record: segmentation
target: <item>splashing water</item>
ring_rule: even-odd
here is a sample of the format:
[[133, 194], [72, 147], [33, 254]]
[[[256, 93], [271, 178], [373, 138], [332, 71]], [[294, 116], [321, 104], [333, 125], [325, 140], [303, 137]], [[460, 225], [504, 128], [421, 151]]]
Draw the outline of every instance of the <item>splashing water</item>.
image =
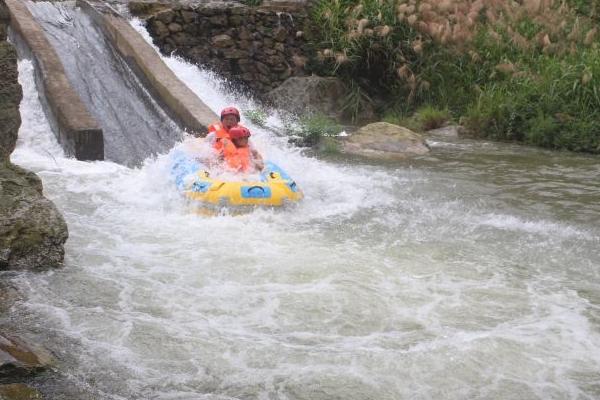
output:
[[[19, 77], [25, 93], [21, 108], [23, 123], [13, 161], [40, 174], [47, 194], [63, 212], [71, 230], [63, 269], [38, 274], [20, 273], [12, 278], [27, 289], [27, 298], [13, 314], [58, 356], [59, 362], [54, 378], [37, 382], [49, 398], [112, 399], [490, 399], [592, 399], [600, 396], [600, 214], [600, 184], [588, 178], [600, 172], [598, 158], [544, 152], [517, 147], [469, 141], [439, 142], [430, 156], [396, 165], [323, 161], [307, 157], [267, 131], [246, 121], [261, 152], [284, 167], [305, 191], [306, 199], [293, 211], [260, 210], [238, 217], [198, 218], [187, 213], [168, 176], [168, 154], [150, 158], [138, 169], [107, 162], [87, 163], [65, 158], [52, 136], [36, 96], [30, 61], [19, 62]], [[252, 109], [251, 101], [221, 91], [214, 76], [169, 56], [164, 61], [215, 111], [228, 104]], [[132, 25], [147, 36], [138, 20]], [[278, 127], [276, 115], [268, 123]]]

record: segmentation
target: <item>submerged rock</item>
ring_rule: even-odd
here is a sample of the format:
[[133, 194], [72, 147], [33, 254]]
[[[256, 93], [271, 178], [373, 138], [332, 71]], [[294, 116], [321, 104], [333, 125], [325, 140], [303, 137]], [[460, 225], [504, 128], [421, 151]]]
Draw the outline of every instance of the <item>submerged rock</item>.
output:
[[0, 166], [0, 269], [33, 269], [58, 266], [62, 264], [64, 255], [64, 244], [68, 236], [67, 226], [62, 216], [53, 203], [43, 197], [41, 180], [33, 173], [13, 165]]
[[[278, 87], [267, 93], [267, 99], [279, 108], [298, 115], [315, 114], [322, 114], [341, 122], [351, 121], [352, 113], [348, 104], [348, 99], [351, 94], [349, 89], [340, 79], [333, 77], [306, 76], [308, 77], [290, 77]], [[375, 116], [374, 108], [368, 103], [362, 102], [356, 116], [357, 121], [366, 121], [373, 120]]]
[[374, 159], [391, 160], [404, 159], [413, 156], [427, 154], [430, 150], [422, 136], [406, 128], [396, 125], [384, 122], [378, 122], [364, 126], [342, 143], [342, 150], [344, 153], [357, 155]]
[[461, 125], [450, 125], [443, 127], [426, 131], [426, 134], [433, 136], [444, 137], [457, 137], [461, 134], [464, 129]]
[[6, 382], [11, 380], [41, 372], [53, 364], [53, 358], [47, 351], [37, 346], [27, 343], [22, 340], [4, 334], [0, 334], [0, 381]]
[[42, 400], [43, 398], [41, 394], [36, 390], [28, 386], [23, 384], [18, 383], [16, 384], [0, 385], [0, 400]]

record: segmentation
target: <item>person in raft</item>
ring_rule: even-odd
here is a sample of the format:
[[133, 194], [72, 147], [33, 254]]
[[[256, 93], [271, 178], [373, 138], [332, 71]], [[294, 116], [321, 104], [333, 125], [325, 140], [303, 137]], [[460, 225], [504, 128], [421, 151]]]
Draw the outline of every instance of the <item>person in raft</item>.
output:
[[240, 120], [240, 112], [234, 107], [226, 107], [221, 112], [221, 121], [210, 125], [208, 131], [207, 139], [217, 153], [219, 158], [224, 161], [227, 167], [237, 172], [251, 172], [255, 170], [261, 171], [264, 167], [264, 163], [260, 154], [249, 144], [250, 131], [246, 128], [239, 124]]
[[250, 131], [245, 127], [237, 125], [229, 130], [230, 139], [222, 139], [222, 149], [218, 155], [224, 161], [227, 168], [237, 172], [252, 172], [261, 171], [264, 167], [264, 163], [262, 157], [258, 152], [249, 142], [249, 138], [251, 135]]
[[226, 107], [221, 111], [220, 122], [215, 122], [208, 127], [208, 134], [206, 138], [216, 151], [220, 151], [222, 147], [221, 139], [230, 139], [229, 130], [233, 127], [238, 125], [240, 121], [240, 114], [238, 109], [234, 107]]

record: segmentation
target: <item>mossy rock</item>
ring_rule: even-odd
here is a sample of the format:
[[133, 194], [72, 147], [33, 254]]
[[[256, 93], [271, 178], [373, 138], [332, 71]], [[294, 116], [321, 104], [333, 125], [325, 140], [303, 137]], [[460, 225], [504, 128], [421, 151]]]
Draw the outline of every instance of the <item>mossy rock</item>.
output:
[[17, 383], [15, 384], [0, 385], [0, 400], [42, 400], [43, 398], [41, 394], [36, 390], [24, 384]]
[[386, 122], [377, 122], [362, 127], [343, 143], [342, 149], [344, 153], [351, 154], [374, 159], [387, 160], [396, 160], [405, 159], [409, 157], [427, 154], [430, 150], [422, 136], [406, 128]]
[[34, 269], [61, 266], [64, 256], [64, 244], [68, 236], [67, 226], [62, 216], [52, 202], [43, 197], [41, 181], [36, 175], [19, 167], [6, 163], [0, 166], [0, 269]]

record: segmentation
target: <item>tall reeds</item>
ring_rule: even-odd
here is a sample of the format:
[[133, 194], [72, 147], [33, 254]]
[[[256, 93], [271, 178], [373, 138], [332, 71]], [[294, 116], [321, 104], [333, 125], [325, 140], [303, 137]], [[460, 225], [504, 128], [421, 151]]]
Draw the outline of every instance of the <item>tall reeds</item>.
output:
[[[314, 41], [323, 71], [349, 78], [373, 98], [384, 98], [388, 113], [391, 109], [406, 115], [424, 105], [450, 110], [456, 117], [465, 116], [474, 135], [521, 140], [546, 146], [600, 152], [600, 129], [595, 121], [600, 119], [600, 55], [596, 14], [600, 7], [600, 0], [523, 0], [518, 2], [502, 0], [320, 0], [313, 9], [313, 19], [318, 29]], [[535, 129], [536, 120], [544, 129]], [[574, 132], [574, 126], [586, 132]], [[572, 146], [565, 137], [572, 138]]]

